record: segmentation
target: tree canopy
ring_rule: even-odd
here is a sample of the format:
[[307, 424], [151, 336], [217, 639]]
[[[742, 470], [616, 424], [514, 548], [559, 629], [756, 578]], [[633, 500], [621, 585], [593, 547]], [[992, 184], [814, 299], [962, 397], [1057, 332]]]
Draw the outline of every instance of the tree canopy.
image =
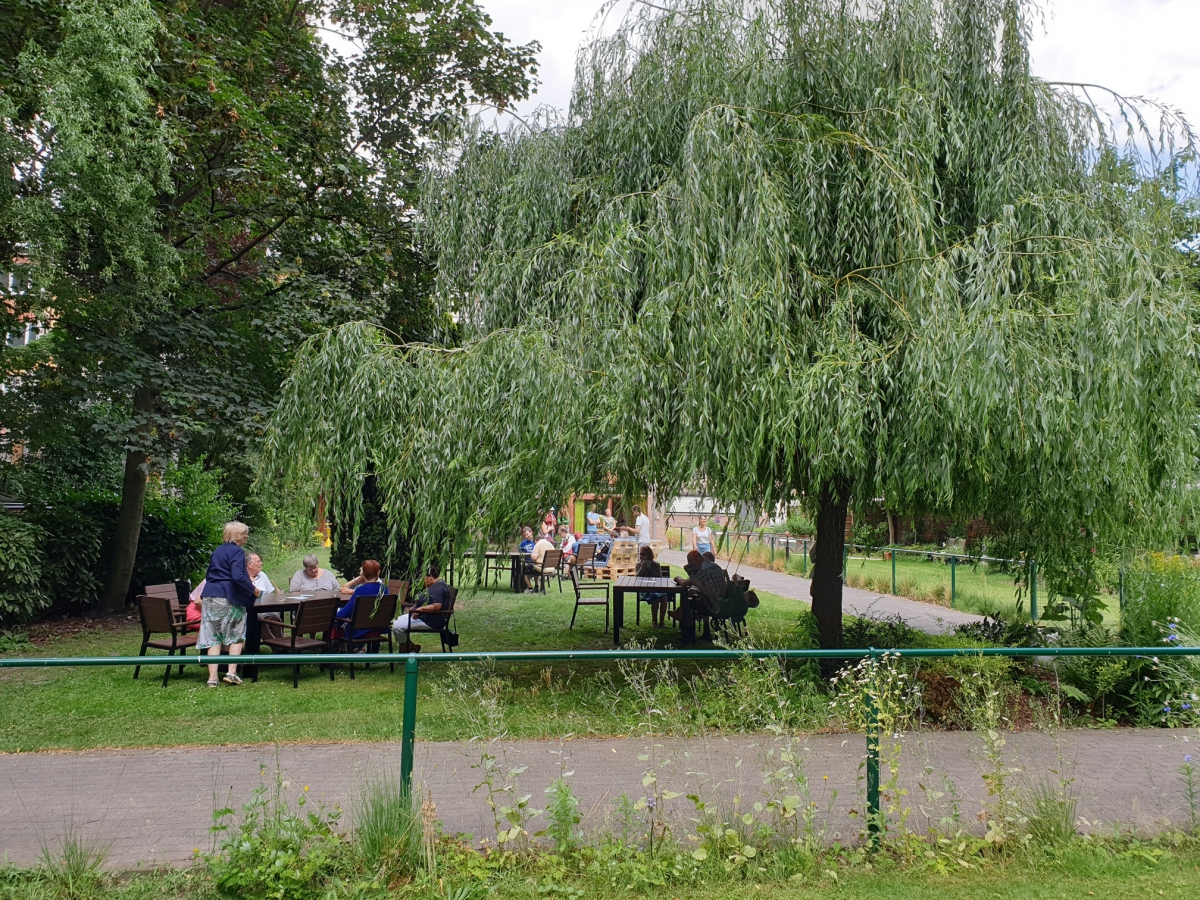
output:
[[[473, 0], [391, 0], [368, 4], [323, 0], [73, 0], [59, 5], [30, 0], [0, 0], [0, 157], [9, 176], [0, 187], [0, 252], [30, 288], [7, 299], [11, 316], [36, 315], [54, 321], [50, 336], [4, 358], [7, 390], [0, 398], [6, 440], [40, 452], [65, 436], [114, 448], [124, 457], [123, 502], [109, 604], [125, 601], [148, 471], [194, 444], [251, 449], [275, 398], [289, 355], [311, 333], [348, 320], [372, 320], [409, 339], [428, 335], [437, 312], [427, 301], [430, 272], [412, 240], [412, 205], [419, 175], [416, 165], [431, 131], [477, 102], [502, 106], [530, 90], [535, 46], [515, 47], [496, 32]], [[344, 55], [322, 39], [322, 32], [337, 31]]]
[[[814, 605], [824, 646], [840, 644], [842, 535], [847, 505], [885, 496], [891, 505], [989, 515], [1063, 573], [1077, 565], [1080, 547], [1148, 533], [1178, 514], [1185, 486], [1194, 483], [1197, 399], [1196, 310], [1176, 245], [1174, 160], [1190, 149], [1190, 132], [1166, 111], [1161, 133], [1144, 126], [1131, 105], [1112, 122], [1070, 86], [1049, 84], [1031, 74], [1028, 47], [1033, 5], [1019, 0], [771, 0], [668, 0], [636, 6], [620, 27], [581, 52], [571, 110], [500, 132], [468, 128], [428, 172], [422, 208], [425, 249], [437, 265], [436, 299], [461, 328], [461, 345], [397, 345], [368, 324], [350, 324], [311, 339], [286, 385], [266, 440], [268, 473], [316, 471], [335, 508], [354, 512], [363, 473], [372, 471], [394, 521], [414, 530], [419, 553], [444, 555], [449, 544], [506, 532], [572, 490], [591, 489], [608, 474], [628, 491], [651, 487], [662, 497], [693, 484], [720, 501], [765, 507], [802, 498], [818, 515]], [[324, 413], [315, 433], [307, 409]]]

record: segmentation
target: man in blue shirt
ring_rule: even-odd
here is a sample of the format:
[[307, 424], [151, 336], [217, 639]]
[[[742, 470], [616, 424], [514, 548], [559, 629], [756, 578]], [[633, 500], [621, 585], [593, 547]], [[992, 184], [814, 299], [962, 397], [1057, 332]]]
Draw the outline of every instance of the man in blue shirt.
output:
[[519, 551], [527, 560], [531, 559], [532, 553], [535, 547], [535, 542], [533, 538], [533, 532], [531, 528], [526, 526], [521, 529], [521, 540], [518, 547]]

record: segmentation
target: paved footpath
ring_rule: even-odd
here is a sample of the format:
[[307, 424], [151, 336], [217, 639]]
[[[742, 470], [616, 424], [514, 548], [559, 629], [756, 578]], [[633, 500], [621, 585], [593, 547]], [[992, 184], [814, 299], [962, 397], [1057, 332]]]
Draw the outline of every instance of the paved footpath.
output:
[[[915, 629], [932, 634], [948, 633], [958, 624], [982, 621], [982, 616], [963, 612], [920, 601], [843, 586], [843, 608], [846, 613], [854, 616], [880, 619], [898, 616]], [[737, 570], [751, 581], [751, 587], [811, 604], [810, 580], [742, 564]], [[686, 554], [678, 551], [662, 550], [658, 558], [672, 566], [682, 567], [686, 561]]]
[[[399, 764], [398, 744], [333, 744], [9, 754], [0, 755], [0, 855], [17, 864], [35, 863], [41, 847], [55, 848], [65, 833], [108, 851], [108, 866], [121, 870], [183, 863], [212, 848], [212, 810], [244, 803], [258, 786], [283, 780], [283, 792], [292, 802], [299, 796], [346, 812], [343, 822], [349, 827], [362, 786], [396, 774]], [[644, 797], [643, 775], [656, 772], [660, 788], [684, 794], [663, 804], [678, 836], [693, 832], [694, 809], [685, 794], [696, 793], [732, 811], [735, 797], [745, 811], [768, 795], [763, 772], [778, 771], [781, 739], [740, 735], [691, 739], [582, 739], [565, 742], [531, 741], [488, 745], [506, 770], [526, 766], [511, 795], [533, 794], [531, 805], [540, 806], [546, 788], [562, 771], [581, 800], [585, 828], [596, 831], [613, 824], [617, 799]], [[1056, 784], [1063, 771], [1083, 830], [1124, 826], [1147, 830], [1189, 817], [1178, 767], [1200, 739], [1183, 731], [1123, 729], [1011, 734], [1004, 749], [1005, 762], [1020, 769], [1011, 782], [1020, 791]], [[954, 813], [949, 800], [955, 796], [963, 825], [979, 832], [986, 763], [974, 733], [916, 733], [904, 737], [899, 780], [912, 811], [907, 826], [919, 831]], [[484, 838], [495, 834], [479, 769], [479, 743], [418, 743], [415, 783], [432, 797], [445, 831]], [[864, 808], [860, 767], [866, 745], [862, 735], [816, 735], [796, 739], [825, 840], [855, 840], [860, 826], [849, 811]], [[779, 796], [800, 793], [791, 785], [776, 792]], [[535, 818], [530, 831], [544, 827]]]

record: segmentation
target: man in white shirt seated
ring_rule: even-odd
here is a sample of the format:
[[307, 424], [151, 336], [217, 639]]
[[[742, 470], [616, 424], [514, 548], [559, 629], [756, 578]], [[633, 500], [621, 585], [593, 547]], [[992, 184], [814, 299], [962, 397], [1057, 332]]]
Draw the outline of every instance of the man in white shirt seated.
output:
[[573, 564], [578, 548], [578, 541], [566, 525], [559, 526], [559, 535], [560, 543], [558, 548], [564, 553], [563, 559], [568, 565]]
[[552, 551], [556, 549], [552, 541], [543, 536], [537, 541], [531, 554], [531, 561], [525, 564], [525, 588], [530, 591], [535, 590], [532, 581], [532, 576], [545, 573], [543, 562], [547, 551]]
[[[246, 568], [247, 574], [255, 587], [261, 591], [261, 596], [257, 602], [264, 600], [277, 589], [273, 583], [263, 570], [262, 558], [256, 553], [248, 553], [246, 559]], [[282, 620], [278, 613], [265, 613], [257, 615], [261, 626], [263, 636], [277, 639], [283, 637], [282, 629], [277, 626]]]
[[319, 561], [316, 555], [310, 554], [303, 558], [303, 568], [295, 573], [290, 580], [289, 592], [316, 592], [321, 591], [336, 592], [340, 590], [336, 577], [330, 572], [319, 567]]

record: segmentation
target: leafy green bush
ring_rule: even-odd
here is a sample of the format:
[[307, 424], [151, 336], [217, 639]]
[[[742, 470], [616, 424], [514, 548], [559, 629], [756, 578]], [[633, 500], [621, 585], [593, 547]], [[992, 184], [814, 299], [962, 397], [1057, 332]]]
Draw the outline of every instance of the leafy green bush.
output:
[[61, 608], [89, 607], [99, 601], [107, 571], [105, 550], [115, 530], [117, 515], [117, 498], [112, 493], [96, 491], [85, 493], [70, 493], [54, 498], [45, 506], [29, 506], [28, 515], [41, 526], [44, 536], [42, 547], [44, 558], [53, 562], [42, 570], [43, 585], [50, 602]]
[[1176, 617], [1190, 631], [1200, 631], [1200, 570], [1190, 558], [1151, 553], [1136, 560], [1127, 570], [1125, 577], [1125, 607], [1121, 615], [1120, 638], [1128, 646], [1153, 646], [1161, 643], [1163, 624]]
[[44, 533], [36, 524], [11, 514], [0, 513], [0, 621], [9, 621], [29, 618], [48, 604], [41, 580], [43, 561], [41, 546]]
[[786, 531], [792, 535], [813, 535], [816, 531], [815, 523], [811, 516], [802, 510], [798, 510], [790, 513], [787, 519], [786, 526]]
[[330, 566], [345, 580], [357, 577], [363, 560], [376, 559], [392, 574], [408, 572], [412, 563], [411, 548], [403, 534], [393, 541], [386, 513], [379, 504], [374, 476], [368, 476], [364, 481], [361, 513], [357, 542], [352, 540], [353, 535], [350, 522], [330, 521], [332, 540]]
[[306, 809], [305, 795], [300, 793], [297, 812], [291, 809], [282, 794], [287, 782], [277, 782], [270, 797], [266, 785], [256, 789], [253, 799], [243, 806], [240, 819], [229, 825], [235, 811], [227, 808], [214, 812], [214, 832], [223, 835], [217, 853], [207, 858], [208, 869], [218, 896], [232, 900], [315, 900], [326, 895], [328, 884], [349, 867], [345, 844], [334, 829], [337, 817]]
[[[204, 471], [201, 460], [190, 464], [169, 467], [148, 490], [131, 587], [132, 594], [146, 586], [186, 578], [197, 580], [202, 576], [212, 549], [220, 543], [223, 525], [237, 514], [220, 492], [218, 474]], [[42, 557], [49, 562], [41, 573], [43, 591], [54, 605], [61, 608], [87, 607], [97, 603], [108, 575], [120, 499], [113, 491], [66, 492], [41, 504], [30, 504], [27, 515], [43, 532]]]

